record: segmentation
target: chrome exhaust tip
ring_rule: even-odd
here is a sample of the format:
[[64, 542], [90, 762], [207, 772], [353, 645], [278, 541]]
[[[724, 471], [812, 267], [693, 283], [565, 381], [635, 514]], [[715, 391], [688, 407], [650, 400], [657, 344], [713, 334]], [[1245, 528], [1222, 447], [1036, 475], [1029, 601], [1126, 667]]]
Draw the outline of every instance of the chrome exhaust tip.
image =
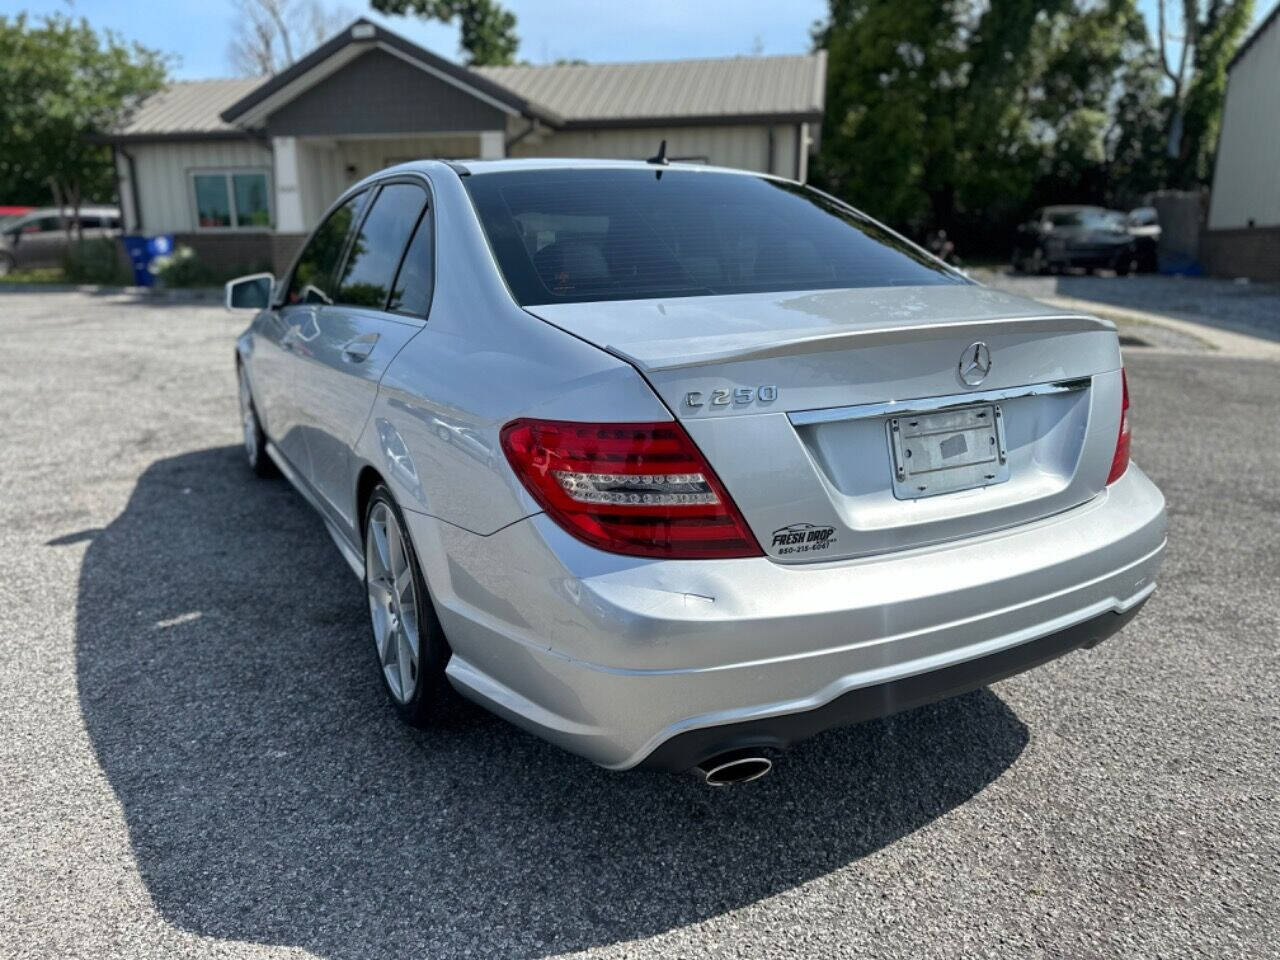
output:
[[773, 763], [769, 758], [746, 751], [736, 751], [711, 758], [694, 768], [708, 786], [721, 787], [743, 784], [763, 778], [772, 771]]

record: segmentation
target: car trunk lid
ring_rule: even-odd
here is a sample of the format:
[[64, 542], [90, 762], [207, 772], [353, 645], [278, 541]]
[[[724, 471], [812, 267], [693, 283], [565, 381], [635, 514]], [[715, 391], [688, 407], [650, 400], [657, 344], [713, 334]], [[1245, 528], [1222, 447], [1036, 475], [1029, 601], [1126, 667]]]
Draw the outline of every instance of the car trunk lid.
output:
[[1091, 498], [1104, 487], [1119, 423], [1120, 359], [1114, 325], [976, 285], [936, 285], [531, 306], [529, 312], [632, 363], [687, 429], [721, 479], [768, 554], [781, 562], [807, 562], [867, 555], [981, 534], [1048, 516]]

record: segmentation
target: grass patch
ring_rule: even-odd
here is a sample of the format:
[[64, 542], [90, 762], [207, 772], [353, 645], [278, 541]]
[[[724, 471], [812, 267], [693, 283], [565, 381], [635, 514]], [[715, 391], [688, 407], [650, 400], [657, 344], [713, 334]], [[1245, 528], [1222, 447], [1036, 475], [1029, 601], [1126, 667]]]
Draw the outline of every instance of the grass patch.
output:
[[0, 277], [0, 284], [6, 283], [13, 284], [64, 284], [68, 282], [64, 270], [59, 267], [53, 267], [11, 271], [11, 272]]

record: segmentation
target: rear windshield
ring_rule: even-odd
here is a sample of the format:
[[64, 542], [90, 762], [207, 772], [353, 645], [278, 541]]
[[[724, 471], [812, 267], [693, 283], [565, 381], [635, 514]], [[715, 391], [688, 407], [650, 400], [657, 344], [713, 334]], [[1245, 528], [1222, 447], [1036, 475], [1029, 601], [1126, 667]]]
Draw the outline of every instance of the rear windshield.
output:
[[967, 282], [875, 223], [807, 188], [754, 176], [677, 170], [586, 169], [525, 171], [474, 175], [463, 178], [509, 288], [522, 305], [758, 292]]

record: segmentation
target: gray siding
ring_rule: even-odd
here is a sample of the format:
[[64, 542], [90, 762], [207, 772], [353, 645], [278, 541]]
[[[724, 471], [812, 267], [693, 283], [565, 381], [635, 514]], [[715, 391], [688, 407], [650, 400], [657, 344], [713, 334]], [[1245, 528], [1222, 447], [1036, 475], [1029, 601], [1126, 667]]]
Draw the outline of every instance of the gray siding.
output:
[[[525, 140], [512, 147], [511, 155], [515, 157], [569, 157], [623, 159], [643, 159], [657, 152], [661, 140], [666, 139], [668, 157], [705, 159], [710, 164], [795, 177], [797, 173], [795, 148], [797, 128], [796, 124], [778, 124], [771, 126], [687, 126], [565, 131], [553, 133], [535, 141]], [[774, 133], [772, 151], [770, 145], [770, 130]]]
[[266, 123], [268, 136], [337, 136], [357, 134], [381, 134], [474, 131], [504, 129], [506, 114], [452, 85], [434, 77], [388, 53], [375, 50], [356, 59], [271, 115]]
[[1257, 227], [1280, 225], [1280, 103], [1280, 21], [1280, 17], [1264, 25], [1230, 71], [1207, 226], [1212, 230], [1246, 228], [1252, 220]]

